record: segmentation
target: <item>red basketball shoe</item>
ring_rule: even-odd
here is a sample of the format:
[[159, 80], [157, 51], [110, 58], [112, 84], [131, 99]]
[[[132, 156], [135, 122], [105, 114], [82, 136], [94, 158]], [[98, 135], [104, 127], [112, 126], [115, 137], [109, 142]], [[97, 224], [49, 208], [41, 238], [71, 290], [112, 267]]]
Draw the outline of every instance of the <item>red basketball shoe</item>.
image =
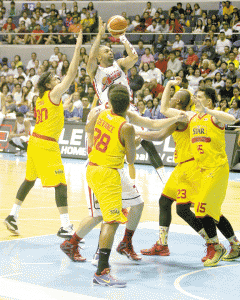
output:
[[78, 247], [78, 245], [73, 245], [69, 240], [65, 240], [60, 246], [60, 248], [72, 261], [77, 262], [82, 262], [86, 261], [86, 258], [83, 258], [80, 253]]
[[161, 256], [168, 256], [170, 255], [170, 251], [169, 250], [168, 245], [161, 245], [156, 242], [157, 243], [153, 245], [152, 248], [148, 249], [146, 249], [140, 250], [141, 254], [146, 255], [152, 256], [156, 255]]
[[138, 255], [137, 254], [134, 250], [132, 244], [128, 244], [124, 242], [120, 242], [120, 244], [118, 246], [116, 250], [119, 254], [124, 255], [129, 259], [135, 261], [140, 261], [142, 258]]

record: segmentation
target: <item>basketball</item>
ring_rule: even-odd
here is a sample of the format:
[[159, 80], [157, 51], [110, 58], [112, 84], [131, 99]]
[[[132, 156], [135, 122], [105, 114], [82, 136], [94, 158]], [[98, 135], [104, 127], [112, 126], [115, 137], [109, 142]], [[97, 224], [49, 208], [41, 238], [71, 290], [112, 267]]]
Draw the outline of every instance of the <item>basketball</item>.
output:
[[108, 21], [107, 26], [108, 31], [114, 36], [115, 35], [119, 35], [123, 34], [126, 30], [128, 25], [126, 19], [123, 17], [119, 15], [114, 15], [116, 16], [112, 16]]

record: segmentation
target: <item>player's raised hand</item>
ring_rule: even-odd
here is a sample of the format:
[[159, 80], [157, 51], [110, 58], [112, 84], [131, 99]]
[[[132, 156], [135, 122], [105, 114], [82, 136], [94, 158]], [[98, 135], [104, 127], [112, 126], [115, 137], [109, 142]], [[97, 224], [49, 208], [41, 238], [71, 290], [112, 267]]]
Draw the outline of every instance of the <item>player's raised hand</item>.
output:
[[177, 118], [177, 121], [180, 122], [188, 123], [189, 122], [189, 118], [186, 112], [181, 111], [176, 118]]
[[76, 47], [79, 48], [82, 46], [82, 38], [83, 40], [82, 30], [80, 30], [79, 33], [76, 43]]
[[169, 81], [169, 85], [170, 84], [174, 86], [179, 86], [181, 84], [182, 80], [182, 78], [178, 76], [179, 77], [175, 77], [175, 79]]
[[105, 34], [106, 26], [106, 22], [105, 24], [100, 16], [99, 17], [98, 34], [101, 36], [103, 36]]

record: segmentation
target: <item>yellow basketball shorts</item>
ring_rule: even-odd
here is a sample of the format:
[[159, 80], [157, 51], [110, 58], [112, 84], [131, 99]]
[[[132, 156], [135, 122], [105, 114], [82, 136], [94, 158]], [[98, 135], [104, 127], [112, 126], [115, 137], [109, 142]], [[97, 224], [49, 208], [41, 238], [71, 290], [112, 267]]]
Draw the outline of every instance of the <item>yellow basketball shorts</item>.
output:
[[126, 223], [127, 219], [122, 212], [122, 191], [121, 178], [119, 173], [117, 169], [113, 169], [100, 166], [87, 165], [86, 178], [89, 186], [93, 191], [95, 195], [98, 200], [102, 214], [104, 222], [109, 223]]
[[162, 195], [177, 202], [179, 204], [194, 203], [196, 197], [199, 192], [200, 183], [199, 179], [200, 175], [200, 170], [197, 166], [195, 160], [191, 160], [177, 165], [170, 176], [163, 190]]
[[221, 207], [225, 197], [228, 184], [229, 172], [229, 167], [227, 162], [225, 165], [217, 167], [217, 168], [201, 170], [200, 175], [201, 173], [200, 182], [200, 192], [196, 199], [195, 208], [195, 213], [196, 217], [200, 217], [210, 216], [218, 222], [221, 215]]
[[[35, 144], [32, 139], [29, 143], [27, 151], [26, 181], [33, 181], [40, 177], [43, 187], [55, 187], [61, 184], [66, 185], [66, 181], [65, 177], [64, 168], [62, 162], [60, 150], [58, 144], [55, 142], [57, 146], [51, 148], [51, 150], [46, 148], [39, 147], [39, 141]], [[43, 141], [47, 147], [46, 141]], [[53, 143], [52, 141], [48, 143]]]

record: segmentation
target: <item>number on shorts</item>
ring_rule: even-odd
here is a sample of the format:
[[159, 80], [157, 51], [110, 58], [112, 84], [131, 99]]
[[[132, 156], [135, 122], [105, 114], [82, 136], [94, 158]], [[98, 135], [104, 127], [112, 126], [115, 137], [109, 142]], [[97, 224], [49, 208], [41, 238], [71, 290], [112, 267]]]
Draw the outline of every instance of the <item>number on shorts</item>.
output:
[[94, 131], [98, 133], [96, 134], [98, 135], [94, 136], [94, 145], [96, 149], [97, 150], [103, 153], [107, 152], [106, 151], [111, 138], [110, 137], [108, 134], [104, 133], [102, 134], [101, 130], [97, 128], [95, 128]]
[[36, 112], [36, 124], [38, 124], [48, 119], [48, 112], [47, 108], [43, 108], [41, 109], [37, 109]]
[[197, 149], [200, 154], [204, 154], [204, 150], [202, 149], [202, 145], [198, 145], [197, 148]]
[[177, 198], [180, 199], [178, 198], [186, 199], [186, 189], [178, 189], [177, 194]]
[[204, 213], [205, 213], [205, 209], [206, 203], [199, 203], [201, 202], [198, 203], [197, 212]]

